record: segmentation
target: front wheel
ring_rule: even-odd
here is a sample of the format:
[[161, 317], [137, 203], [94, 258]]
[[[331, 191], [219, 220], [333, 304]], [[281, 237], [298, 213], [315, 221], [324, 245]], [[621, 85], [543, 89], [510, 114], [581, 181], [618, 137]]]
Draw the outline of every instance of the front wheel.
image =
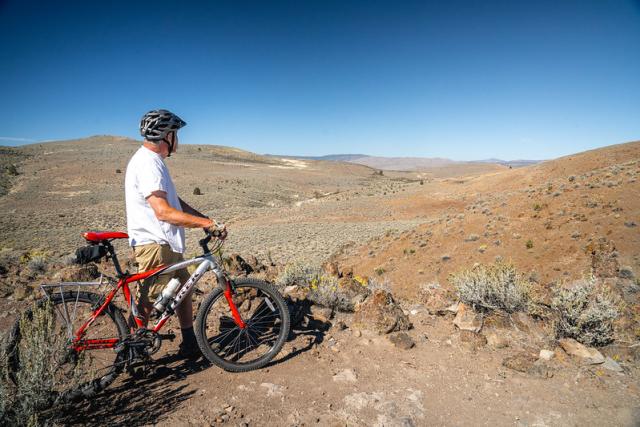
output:
[[278, 291], [268, 283], [250, 278], [241, 278], [232, 283], [232, 299], [242, 319], [245, 323], [245, 328], [240, 328], [236, 323], [222, 289], [218, 288], [208, 295], [201, 305], [196, 318], [196, 337], [201, 351], [210, 362], [228, 371], [235, 372], [244, 372], [262, 367], [272, 360], [282, 348], [289, 333], [290, 321], [286, 303]]

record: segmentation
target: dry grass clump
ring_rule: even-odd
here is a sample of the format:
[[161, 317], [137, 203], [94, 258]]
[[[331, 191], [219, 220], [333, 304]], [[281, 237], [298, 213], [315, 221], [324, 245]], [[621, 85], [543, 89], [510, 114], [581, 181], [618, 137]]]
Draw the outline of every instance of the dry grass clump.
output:
[[461, 301], [477, 308], [492, 310], [503, 310], [510, 313], [525, 310], [529, 302], [529, 284], [516, 270], [512, 264], [500, 261], [493, 264], [485, 265], [479, 265], [471, 269], [452, 274], [449, 279], [456, 290]]
[[[17, 350], [20, 364], [19, 369], [10, 376], [9, 356], [7, 349], [3, 349], [0, 359], [0, 425], [27, 425], [31, 426], [47, 424], [53, 416], [52, 407], [56, 402], [54, 390], [60, 385], [60, 354], [65, 353], [66, 341], [60, 332], [56, 330], [54, 311], [50, 304], [38, 307], [34, 304], [31, 318], [23, 316], [20, 321], [20, 329], [21, 337]], [[74, 372], [70, 375], [75, 378], [79, 373]], [[66, 379], [65, 386], [70, 385]]]
[[47, 264], [47, 259], [43, 256], [35, 256], [28, 261], [28, 267], [31, 272], [35, 274], [42, 274], [46, 272], [48, 263]]
[[596, 286], [596, 279], [592, 277], [574, 283], [570, 286], [559, 288], [552, 302], [552, 307], [556, 310], [558, 317], [555, 323], [555, 330], [558, 338], [568, 337], [590, 346], [604, 346], [614, 341], [614, 322], [619, 313], [619, 302], [609, 288]]

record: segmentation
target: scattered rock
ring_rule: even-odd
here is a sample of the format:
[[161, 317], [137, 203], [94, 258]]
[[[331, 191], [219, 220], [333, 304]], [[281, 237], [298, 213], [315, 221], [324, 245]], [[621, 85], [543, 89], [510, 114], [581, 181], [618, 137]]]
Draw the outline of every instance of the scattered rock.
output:
[[623, 370], [621, 366], [614, 360], [612, 358], [607, 356], [604, 361], [602, 365], [602, 367], [608, 370], [609, 370], [617, 372], [623, 372]]
[[547, 361], [551, 360], [555, 355], [555, 352], [551, 350], [543, 349], [541, 349], [539, 355], [539, 359]]
[[483, 320], [481, 315], [477, 314], [472, 308], [463, 303], [459, 303], [457, 313], [455, 318], [453, 322], [460, 330], [465, 330], [473, 332], [480, 332], [482, 325]]
[[333, 315], [333, 309], [316, 305], [312, 305], [310, 308], [310, 314], [314, 319], [324, 323], [329, 322]]
[[56, 279], [65, 282], [85, 282], [92, 281], [97, 278], [100, 277], [100, 273], [96, 264], [91, 263], [83, 265], [75, 265], [64, 268], [55, 275]]
[[594, 276], [602, 278], [618, 277], [619, 265], [616, 248], [614, 243], [606, 238], [600, 238], [597, 242], [593, 242], [586, 246], [586, 250], [591, 256], [592, 269]]
[[487, 334], [486, 339], [489, 346], [497, 349], [504, 348], [509, 346], [509, 342], [507, 338], [495, 332], [490, 332], [492, 333]]
[[460, 330], [460, 340], [464, 347], [468, 348], [470, 350], [475, 351], [487, 345], [488, 340], [484, 335], [474, 332], [467, 330]]
[[507, 357], [503, 360], [502, 365], [508, 368], [516, 371], [525, 373], [529, 371], [534, 365], [537, 359], [536, 357], [529, 353], [520, 353], [513, 356]]
[[260, 386], [266, 389], [267, 393], [267, 396], [271, 397], [272, 396], [282, 396], [283, 394], [284, 388], [283, 386], [271, 383], [261, 383]]
[[336, 329], [341, 331], [347, 329], [347, 326], [345, 322], [341, 320], [337, 320], [339, 321], [335, 322], [334, 326]]
[[248, 263], [238, 254], [230, 254], [229, 258], [225, 258], [225, 262], [228, 268], [232, 273], [234, 275], [246, 275], [250, 274], [254, 272], [254, 268]]
[[596, 349], [587, 347], [573, 339], [569, 338], [559, 340], [559, 343], [566, 353], [575, 357], [579, 358], [586, 364], [602, 364], [605, 360], [604, 356]]
[[338, 279], [338, 290], [344, 302], [339, 306], [342, 310], [350, 312], [354, 311], [356, 305], [364, 301], [371, 292], [367, 286], [368, 282], [368, 279], [357, 276], [346, 276]]
[[471, 234], [464, 240], [467, 242], [471, 242], [479, 240], [480, 236], [476, 234]]
[[328, 274], [332, 276], [336, 276], [339, 277], [341, 276], [339, 270], [339, 268], [337, 262], [333, 261], [329, 261], [323, 265], [323, 270]]
[[634, 273], [632, 268], [628, 266], [624, 266], [619, 268], [618, 277], [625, 279], [628, 279], [633, 280], [635, 277]]
[[527, 371], [528, 374], [542, 378], [552, 378], [554, 375], [554, 369], [549, 366], [545, 360], [537, 360]]
[[405, 350], [409, 350], [416, 345], [409, 335], [405, 332], [397, 332], [399, 333], [394, 333], [388, 336], [389, 341], [394, 344], [395, 347]]
[[333, 376], [333, 381], [338, 382], [350, 382], [352, 383], [357, 382], [357, 377], [355, 372], [351, 369], [346, 369], [338, 373]]
[[429, 314], [435, 314], [442, 315], [446, 313], [448, 307], [450, 307], [453, 303], [453, 296], [450, 291], [443, 288], [438, 284], [429, 284], [421, 288], [419, 294], [419, 299], [425, 306]]
[[409, 330], [412, 325], [400, 306], [394, 301], [392, 296], [389, 292], [379, 289], [377, 289], [362, 303], [355, 307], [354, 323], [358, 324], [365, 328], [373, 330], [380, 334], [384, 334], [396, 331]]

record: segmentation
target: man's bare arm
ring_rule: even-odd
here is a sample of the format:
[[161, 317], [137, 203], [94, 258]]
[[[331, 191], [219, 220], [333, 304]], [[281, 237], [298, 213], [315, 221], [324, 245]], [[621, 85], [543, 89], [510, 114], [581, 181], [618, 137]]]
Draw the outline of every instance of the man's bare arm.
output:
[[186, 202], [180, 198], [179, 197], [179, 201], [181, 205], [183, 212], [187, 213], [194, 216], [205, 218], [206, 216], [198, 211], [194, 208], [192, 207]]
[[214, 221], [203, 216], [199, 216], [178, 210], [169, 205], [166, 199], [166, 193], [162, 191], [156, 191], [146, 198], [152, 208], [158, 220], [170, 223], [170, 224], [189, 228], [206, 228], [214, 225]]

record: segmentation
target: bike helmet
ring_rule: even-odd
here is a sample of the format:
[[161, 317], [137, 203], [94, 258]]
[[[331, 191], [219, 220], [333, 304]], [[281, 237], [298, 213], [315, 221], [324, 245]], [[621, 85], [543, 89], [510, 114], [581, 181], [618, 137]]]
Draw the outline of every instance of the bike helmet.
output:
[[173, 131], [176, 131], [186, 125], [186, 122], [168, 110], [160, 109], [147, 112], [142, 118], [140, 124], [140, 132], [142, 137], [149, 141], [157, 144], [166, 139], [167, 134]]

